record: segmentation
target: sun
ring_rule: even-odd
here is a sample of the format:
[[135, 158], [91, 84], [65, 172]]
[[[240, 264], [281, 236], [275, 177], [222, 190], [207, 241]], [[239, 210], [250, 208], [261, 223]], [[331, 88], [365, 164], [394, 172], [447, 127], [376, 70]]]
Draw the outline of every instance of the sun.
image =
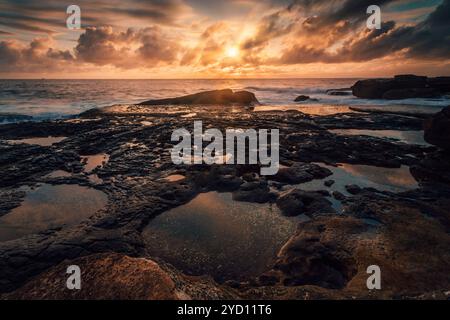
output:
[[229, 47], [226, 51], [226, 56], [230, 58], [236, 58], [239, 54], [239, 49], [236, 47]]

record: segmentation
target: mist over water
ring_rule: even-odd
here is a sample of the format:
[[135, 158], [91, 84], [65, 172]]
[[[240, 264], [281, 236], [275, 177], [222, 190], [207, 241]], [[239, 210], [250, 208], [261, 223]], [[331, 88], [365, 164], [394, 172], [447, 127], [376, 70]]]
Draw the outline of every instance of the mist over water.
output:
[[34, 116], [35, 120], [58, 118], [77, 114], [92, 108], [120, 104], [137, 103], [150, 99], [173, 97], [209, 90], [230, 88], [234, 90], [247, 90], [253, 92], [261, 103], [265, 105], [288, 106], [298, 104], [293, 101], [298, 95], [307, 95], [319, 101], [309, 101], [299, 104], [342, 106], [360, 105], [375, 106], [396, 106], [409, 105], [427, 109], [434, 108], [433, 112], [437, 112], [443, 107], [450, 104], [450, 99], [412, 99], [392, 101], [359, 99], [351, 95], [345, 96], [336, 96], [328, 95], [326, 90], [348, 88], [354, 84], [358, 79], [244, 79], [236, 80], [228, 79], [226, 80], [0, 80], [0, 113], [14, 113]]

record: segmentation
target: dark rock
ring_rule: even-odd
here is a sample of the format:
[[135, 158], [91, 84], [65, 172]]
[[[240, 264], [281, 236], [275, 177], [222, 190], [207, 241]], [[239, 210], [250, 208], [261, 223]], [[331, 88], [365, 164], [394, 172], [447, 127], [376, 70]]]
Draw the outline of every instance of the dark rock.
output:
[[403, 75], [396, 75], [394, 76], [394, 80], [407, 82], [410, 84], [421, 85], [426, 83], [428, 78], [425, 76], [419, 76], [410, 74], [407, 74]]
[[436, 78], [432, 78], [428, 79], [428, 82], [429, 86], [433, 88], [438, 90], [443, 93], [449, 93], [450, 91], [450, 77], [434, 77]]
[[357, 81], [352, 87], [352, 92], [354, 96], [367, 99], [396, 99], [419, 98], [429, 98], [438, 97], [446, 93], [450, 92], [450, 78], [448, 77], [429, 78], [421, 76], [409, 75], [399, 75], [391, 79], [370, 79]]
[[301, 95], [297, 97], [294, 101], [297, 102], [302, 102], [310, 99], [310, 97], [305, 95]]
[[450, 149], [450, 106], [445, 108], [441, 111], [436, 114], [430, 119], [426, 120], [424, 123], [424, 139], [429, 143], [437, 146], [444, 149]]
[[[342, 288], [354, 297], [359, 295], [354, 293], [359, 290], [366, 290], [366, 266], [371, 265], [371, 261], [377, 261], [384, 266], [383, 281], [389, 284], [391, 292], [388, 296], [404, 297], [409, 290], [420, 292], [435, 292], [446, 291], [449, 286], [448, 267], [450, 262], [448, 229], [436, 219], [430, 219], [431, 207], [427, 205], [419, 206], [417, 201], [411, 201], [412, 197], [416, 200], [423, 191], [415, 190], [407, 193], [408, 200], [401, 200], [394, 197], [379, 196], [365, 193], [351, 199], [356, 203], [347, 207], [346, 215], [318, 217], [302, 224], [295, 235], [283, 246], [273, 270], [279, 271], [280, 283], [290, 286], [314, 285], [327, 288]], [[434, 216], [448, 217], [448, 210], [441, 204]], [[374, 292], [369, 292], [366, 298], [374, 297]], [[366, 218], [371, 219], [372, 225], [368, 224]], [[359, 216], [363, 213], [362, 218], [356, 218], [352, 215]], [[428, 204], [432, 204], [435, 200], [428, 200]], [[393, 253], [396, 259], [390, 258]], [[380, 235], [384, 239], [380, 242]]]
[[290, 183], [302, 183], [310, 181], [314, 179], [322, 179], [328, 176], [332, 175], [332, 172], [328, 169], [315, 164], [309, 163], [299, 163], [295, 162], [291, 167], [286, 167], [280, 168], [278, 172], [275, 176], [271, 177], [272, 180], [281, 182]]
[[450, 184], [450, 154], [444, 150], [440, 150], [430, 154], [418, 164], [415, 165], [410, 168], [410, 172], [419, 183], [424, 184], [431, 184], [429, 183], [448, 185]]
[[359, 98], [370, 99], [381, 99], [384, 93], [388, 91], [393, 89], [395, 83], [393, 80], [383, 79], [370, 79], [368, 80], [362, 80], [358, 81], [353, 85], [352, 90], [353, 95]]
[[318, 190], [314, 191], [322, 195], [323, 196], [328, 197], [330, 196], [330, 192], [326, 190]]
[[383, 99], [392, 100], [396, 100], [414, 98], [431, 98], [439, 96], [441, 94], [436, 89], [430, 88], [410, 88], [406, 89], [398, 89], [390, 90], [384, 93], [382, 97]]
[[140, 103], [140, 105], [179, 105], [183, 104], [190, 105], [220, 105], [235, 104], [246, 105], [259, 104], [259, 103], [254, 94], [250, 92], [246, 91], [242, 91], [234, 92], [230, 89], [226, 89], [220, 90], [207, 91], [185, 96], [174, 98], [151, 100]]
[[243, 173], [242, 177], [244, 180], [249, 182], [258, 181], [259, 179], [259, 175], [257, 173], [253, 172], [248, 172], [244, 174]]
[[216, 187], [220, 190], [232, 190], [237, 188], [241, 185], [243, 181], [240, 178], [233, 175], [222, 175], [224, 176], [219, 176], [217, 180], [215, 182]]
[[262, 286], [272, 286], [276, 284], [280, 281], [279, 276], [276, 272], [272, 271], [273, 272], [268, 271], [270, 272], [267, 272], [258, 277], [258, 284]]
[[342, 248], [340, 243], [331, 243], [322, 237], [323, 233], [328, 232], [324, 225], [320, 223], [311, 222], [302, 225], [298, 232], [284, 246], [279, 255], [280, 257], [275, 265], [274, 270], [280, 271], [284, 286], [316, 285], [323, 287], [336, 289], [343, 288], [352, 277], [356, 274], [357, 270], [354, 259], [349, 252]]
[[324, 185], [328, 187], [330, 187], [336, 182], [333, 180], [328, 180], [324, 182]]
[[340, 192], [338, 191], [333, 191], [332, 194], [335, 199], [341, 201], [346, 199], [346, 196]]
[[360, 187], [357, 185], [351, 184], [353, 185], [346, 185], [345, 187], [347, 191], [351, 194], [355, 195], [360, 193], [362, 191]]
[[276, 204], [286, 216], [296, 216], [301, 214], [312, 215], [322, 213], [335, 213], [335, 210], [331, 207], [331, 202], [326, 199], [323, 195], [317, 192], [308, 192], [298, 189], [294, 189], [283, 194], [277, 199]]
[[23, 191], [12, 190], [4, 191], [0, 189], [0, 217], [3, 215], [7, 213], [14, 208], [18, 207], [22, 201], [25, 196], [25, 192]]
[[233, 199], [237, 201], [253, 202], [258, 203], [264, 203], [273, 201], [276, 199], [276, 195], [271, 192], [266, 181], [262, 181], [260, 182], [247, 182], [241, 185], [239, 189], [232, 194]]

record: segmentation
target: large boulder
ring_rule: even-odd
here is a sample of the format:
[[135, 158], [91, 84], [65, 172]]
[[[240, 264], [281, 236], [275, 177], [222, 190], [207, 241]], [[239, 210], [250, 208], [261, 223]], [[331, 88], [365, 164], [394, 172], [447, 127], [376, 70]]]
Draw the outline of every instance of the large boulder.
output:
[[353, 85], [352, 90], [353, 95], [359, 98], [370, 99], [381, 99], [384, 93], [388, 91], [393, 88], [393, 81], [386, 79], [371, 79], [367, 80], [362, 80], [358, 81]]
[[433, 98], [438, 96], [441, 94], [436, 89], [430, 88], [410, 88], [406, 89], [396, 89], [390, 90], [384, 93], [382, 97], [383, 99], [392, 100], [396, 100], [414, 98]]
[[407, 86], [411, 86], [420, 87], [426, 85], [428, 79], [426, 76], [422, 76], [412, 75], [406, 74], [408, 75], [398, 75], [394, 76], [394, 80], [402, 83]]
[[430, 86], [431, 87], [440, 91], [440, 92], [449, 93], [450, 91], [450, 77], [435, 77], [437, 78], [432, 78], [428, 79], [428, 82]]
[[223, 90], [219, 90], [207, 91], [180, 97], [164, 99], [152, 100], [146, 101], [139, 104], [142, 105], [224, 105], [231, 104], [246, 105], [259, 104], [258, 100], [253, 93], [246, 91], [240, 91], [234, 92], [230, 89], [225, 89]]
[[354, 96], [367, 99], [389, 99], [426, 98], [438, 97], [442, 95], [450, 92], [450, 77], [427, 78], [423, 76], [407, 75], [398, 75], [391, 79], [370, 79], [357, 81], [352, 87], [352, 92]]
[[424, 137], [425, 141], [429, 143], [444, 149], [450, 149], [450, 105], [441, 111], [436, 114], [430, 119], [429, 119], [424, 122]]

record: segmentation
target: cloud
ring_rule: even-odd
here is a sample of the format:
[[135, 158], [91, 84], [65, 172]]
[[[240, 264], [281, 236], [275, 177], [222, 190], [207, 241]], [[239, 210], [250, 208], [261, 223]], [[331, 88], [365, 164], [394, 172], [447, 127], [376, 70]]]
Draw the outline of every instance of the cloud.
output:
[[[189, 10], [188, 6], [184, 4], [183, 0], [130, 0], [126, 2], [117, 0], [100, 0], [96, 1], [84, 0], [79, 0], [74, 3], [81, 8], [82, 24], [83, 28], [94, 26], [101, 26], [110, 25], [115, 26], [131, 20], [143, 27], [154, 24], [169, 25], [176, 25], [176, 21], [185, 13]], [[25, 0], [19, 1], [5, 0], [0, 2], [0, 25], [10, 28], [35, 33], [40, 33], [53, 34], [66, 31], [66, 21], [67, 17], [66, 10], [70, 3], [63, 2], [56, 0], [37, 1]]]
[[223, 53], [228, 44], [232, 41], [233, 37], [228, 25], [223, 22], [219, 22], [210, 25], [202, 32], [197, 42], [195, 47], [189, 48], [185, 50], [180, 63], [184, 66], [189, 65], [195, 65], [206, 66], [218, 63], [219, 59], [223, 57]]
[[18, 41], [10, 40], [0, 41], [0, 67], [3, 72], [28, 72], [59, 71], [66, 70], [70, 67], [75, 70], [90, 66], [112, 66], [123, 69], [148, 68], [153, 68], [161, 65], [174, 63], [178, 61], [179, 46], [176, 41], [169, 40], [162, 32], [159, 27], [155, 26], [137, 30], [131, 29], [122, 32], [116, 31], [111, 27], [88, 28], [79, 38], [73, 53], [69, 50], [58, 50], [52, 37], [36, 38], [26, 45]]
[[112, 65], [117, 67], [126, 69], [142, 67], [154, 67], [159, 64], [165, 64], [174, 62], [177, 58], [179, 47], [176, 41], [169, 40], [159, 27], [154, 26], [138, 30], [130, 28], [122, 32], [114, 31], [112, 27], [108, 27], [88, 28], [79, 38], [75, 51], [78, 60], [102, 66], [105, 65]]
[[273, 14], [263, 17], [258, 24], [256, 34], [249, 38], [241, 45], [241, 49], [248, 50], [256, 48], [261, 48], [265, 46], [272, 40], [276, 38], [290, 33], [293, 28], [295, 21], [291, 21], [287, 19], [283, 15], [283, 11], [279, 11]]
[[52, 48], [53, 40], [50, 38], [36, 38], [27, 45], [26, 46], [16, 41], [0, 41], [0, 69], [4, 72], [18, 71], [27, 72], [39, 72], [43, 70], [50, 71], [60, 69], [63, 65], [74, 62], [74, 56], [67, 50], [65, 51]]
[[[376, 4], [382, 7], [382, 30], [367, 30], [365, 22], [368, 16], [365, 9], [374, 2], [367, 0], [236, 0], [222, 1], [184, 0], [120, 0], [76, 1], [81, 8], [83, 30], [69, 32], [66, 27], [66, 4], [56, 0], [33, 1], [29, 0], [14, 1], [6, 0], [0, 2], [0, 67], [3, 72], [25, 71], [34, 72], [77, 70], [105, 70], [139, 72], [146, 71], [176, 72], [180, 70], [194, 75], [208, 73], [212, 75], [255, 73], [274, 70], [280, 74], [287, 70], [293, 70], [302, 64], [333, 64], [330, 68], [349, 63], [373, 65], [377, 59], [388, 58], [398, 64], [401, 60], [444, 62], [450, 59], [450, 0], [441, 0], [439, 5], [427, 5], [424, 11], [406, 0], [379, 0]], [[226, 54], [231, 50], [238, 51], [236, 55]]]
[[393, 21], [383, 22], [381, 30], [371, 30], [364, 28], [353, 36], [346, 39], [333, 51], [329, 49], [329, 46], [324, 47], [316, 46], [309, 46], [303, 43], [295, 43], [284, 50], [279, 59], [274, 59], [280, 64], [297, 64], [319, 62], [330, 63], [353, 62], [362, 62], [400, 53], [406, 58], [421, 59], [448, 59], [450, 55], [450, 0], [444, 0], [444, 2], [422, 22], [412, 26], [398, 25]]

